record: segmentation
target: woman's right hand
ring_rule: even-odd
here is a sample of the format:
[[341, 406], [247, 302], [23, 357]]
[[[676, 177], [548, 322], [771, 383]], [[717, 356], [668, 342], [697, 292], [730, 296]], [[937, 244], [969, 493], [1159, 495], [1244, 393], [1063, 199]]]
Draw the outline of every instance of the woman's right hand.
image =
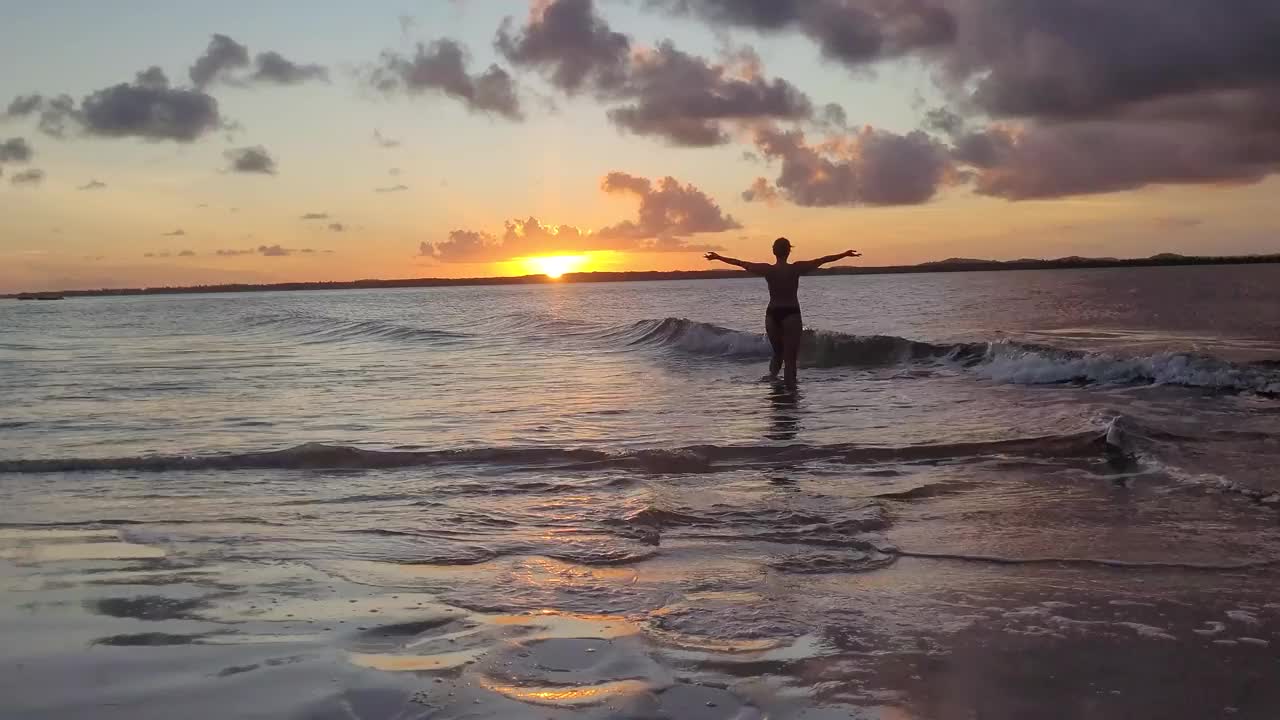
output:
[[855, 250], [847, 250], [844, 254], [845, 257], [860, 257], [861, 253]]
[[721, 259], [717, 252], [707, 252], [704, 256], [705, 259], [714, 261]]

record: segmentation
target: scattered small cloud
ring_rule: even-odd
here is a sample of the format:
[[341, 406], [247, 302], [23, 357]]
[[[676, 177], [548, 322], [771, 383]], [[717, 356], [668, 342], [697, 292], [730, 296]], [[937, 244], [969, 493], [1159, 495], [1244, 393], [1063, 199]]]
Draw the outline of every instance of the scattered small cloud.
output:
[[376, 188], [374, 191], [380, 193], [391, 193], [407, 191], [409, 187], [402, 184], [398, 184], [393, 186]]
[[751, 186], [741, 194], [744, 201], [751, 202], [763, 202], [771, 206], [779, 204], [780, 199], [780, 195], [776, 189], [772, 186], [766, 178], [762, 177], [757, 177]]
[[383, 148], [395, 148], [401, 146], [402, 141], [388, 137], [382, 134], [380, 130], [375, 129], [373, 133], [375, 144]]
[[264, 147], [259, 146], [232, 149], [224, 152], [224, 156], [228, 161], [228, 171], [238, 173], [275, 175], [277, 171], [276, 162]]
[[388, 170], [388, 174], [394, 177], [398, 177], [401, 173], [400, 168], [393, 167]]
[[84, 185], [76, 187], [78, 190], [85, 191], [90, 191], [103, 189], [107, 187], [106, 183], [93, 179], [92, 179]]
[[255, 59], [255, 67], [250, 79], [257, 82], [281, 85], [297, 85], [313, 80], [324, 82], [329, 82], [329, 73], [326, 67], [315, 64], [302, 64], [291, 61], [274, 51], [267, 51], [258, 54]]
[[42, 169], [31, 168], [18, 173], [11, 177], [11, 183], [16, 186], [31, 186], [39, 184], [45, 179], [45, 173]]
[[259, 251], [253, 249], [237, 250], [233, 249], [221, 249], [216, 251], [216, 256], [229, 257], [255, 254]]
[[324, 220], [329, 218], [328, 213], [312, 212], [302, 215], [300, 219], [305, 221], [316, 220]]
[[329, 230], [335, 232], [345, 232], [347, 228], [344, 224], [336, 222], [328, 225]]
[[189, 76], [194, 86], [201, 90], [216, 83], [238, 86], [253, 84], [295, 85], [314, 80], [324, 82], [329, 80], [328, 69], [320, 65], [293, 62], [275, 51], [260, 52], [251, 60], [248, 48], [223, 34], [213, 34], [204, 54], [190, 67]]
[[21, 137], [14, 137], [6, 140], [0, 143], [0, 163], [22, 163], [29, 162], [33, 156], [33, 152], [31, 147], [25, 139]]
[[167, 237], [174, 237], [185, 236], [185, 231], [179, 228], [169, 232], [163, 233], [162, 236]]
[[461, 45], [450, 39], [441, 39], [428, 44], [419, 43], [414, 54], [408, 57], [393, 51], [385, 51], [368, 78], [369, 83], [376, 89], [388, 94], [401, 93], [411, 96], [418, 96], [429, 92], [442, 94], [459, 101], [472, 112], [496, 115], [512, 120], [521, 120], [523, 116], [515, 86], [509, 73], [497, 65], [491, 65], [485, 72], [473, 75], [468, 73], [466, 53]]
[[196, 253], [191, 250], [184, 250], [178, 253], [178, 257], [195, 257]]

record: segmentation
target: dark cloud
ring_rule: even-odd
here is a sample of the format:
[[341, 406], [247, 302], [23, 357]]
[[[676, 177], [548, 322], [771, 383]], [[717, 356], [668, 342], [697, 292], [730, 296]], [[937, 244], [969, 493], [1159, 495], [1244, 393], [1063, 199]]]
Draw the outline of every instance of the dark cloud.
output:
[[611, 92], [626, 83], [632, 45], [626, 35], [612, 31], [606, 22], [595, 13], [592, 0], [552, 0], [551, 2], [533, 3], [526, 24], [517, 32], [512, 31], [513, 19], [508, 17], [497, 34], [494, 44], [512, 64], [543, 68], [555, 86], [571, 94], [590, 86], [597, 91]]
[[719, 248], [708, 245], [690, 245], [685, 240], [688, 236], [740, 228], [740, 224], [731, 216], [725, 215], [717, 204], [698, 188], [669, 177], [655, 181], [615, 171], [601, 181], [602, 192], [633, 195], [639, 199], [638, 218], [633, 221], [625, 221], [594, 232], [585, 231], [574, 226], [545, 224], [535, 217], [507, 221], [502, 236], [471, 230], [454, 230], [445, 241], [420, 243], [418, 255], [452, 263], [493, 262], [529, 256], [609, 250], [640, 252], [690, 252]]
[[171, 140], [179, 142], [191, 142], [223, 126], [217, 102], [213, 97], [195, 90], [175, 89], [148, 84], [120, 84], [93, 93], [84, 98], [78, 110], [63, 113], [63, 117], [73, 117], [86, 133], [105, 137], [137, 137], [150, 140]]
[[300, 220], [324, 220], [329, 218], [329, 215], [326, 213], [314, 213], [307, 213], [301, 216]]
[[1129, 190], [1153, 184], [1252, 182], [1280, 171], [1280, 3], [1270, 0], [1238, 0], [1225, 6], [1220, 0], [1128, 0], [1119, 3], [1096, 0], [647, 0], [647, 5], [707, 20], [716, 27], [735, 26], [766, 32], [798, 32], [814, 41], [826, 56], [854, 68], [888, 58], [912, 55], [933, 70], [950, 103], [926, 113], [924, 128], [952, 140], [957, 162], [969, 168], [977, 192], [1011, 199], [1038, 198]]
[[189, 76], [195, 88], [202, 89], [215, 82], [227, 78], [232, 71], [248, 67], [250, 63], [250, 57], [248, 49], [225, 35], [214, 33], [205, 52], [192, 66], [189, 71]]
[[408, 186], [401, 184], [391, 186], [375, 188], [374, 191], [380, 193], [393, 193], [406, 191], [409, 189]]
[[38, 127], [44, 134], [54, 137], [64, 137], [69, 126], [79, 124], [74, 100], [69, 96], [64, 94], [49, 98], [39, 94], [32, 94], [15, 97], [7, 108], [6, 118], [23, 118], [35, 115], [38, 119]]
[[12, 176], [10, 180], [13, 185], [35, 185], [41, 183], [45, 176], [44, 170], [32, 168], [20, 172]]
[[175, 229], [175, 230], [161, 234], [166, 237], [174, 237], [185, 236], [186, 232], [182, 229]]
[[944, 47], [953, 42], [957, 33], [957, 20], [947, 5], [965, 0], [647, 0], [647, 5], [706, 19], [716, 27], [731, 26], [747, 27], [763, 32], [797, 31], [809, 37], [817, 44], [824, 56], [852, 67], [916, 51]]
[[257, 250], [249, 249], [245, 250], [221, 249], [216, 251], [216, 256], [231, 257], [245, 255], [252, 255], [257, 253]]
[[33, 152], [31, 147], [25, 139], [20, 137], [13, 137], [0, 143], [0, 163], [22, 163], [29, 162], [33, 156]]
[[570, 94], [588, 91], [614, 106], [607, 115], [614, 124], [636, 134], [660, 137], [677, 146], [707, 146], [728, 143], [727, 122], [767, 119], [796, 121], [813, 115], [813, 106], [805, 94], [784, 80], [763, 78], [758, 57], [748, 48], [739, 49], [724, 63], [715, 63], [681, 51], [668, 41], [659, 44], [655, 49], [633, 50], [630, 38], [611, 29], [589, 0], [551, 0], [535, 4], [525, 24], [516, 32], [509, 18], [496, 36], [495, 45], [514, 65], [542, 70], [554, 86]]
[[[774, 128], [759, 128], [755, 138], [758, 149], [768, 159], [781, 161], [781, 169], [776, 181], [777, 191], [796, 205], [817, 207], [838, 206], [919, 204], [929, 200], [950, 177], [951, 161], [945, 146], [920, 130], [901, 135], [868, 127], [850, 135], [838, 136], [818, 145], [809, 145], [799, 129], [785, 132]], [[768, 200], [772, 196], [758, 180], [743, 196], [748, 199]]]
[[78, 190], [85, 191], [89, 191], [103, 189], [107, 187], [106, 183], [93, 179], [92, 179], [84, 185], [76, 187]]
[[250, 79], [256, 82], [270, 83], [280, 85], [297, 85], [312, 80], [329, 82], [329, 73], [326, 67], [315, 64], [301, 64], [291, 61], [274, 51], [267, 51], [258, 54], [255, 58], [254, 69]]
[[184, 250], [178, 253], [178, 257], [195, 257], [196, 253], [191, 250]]
[[228, 150], [223, 153], [229, 162], [228, 171], [238, 173], [250, 173], [274, 175], [277, 171], [276, 163], [265, 148], [261, 146], [254, 146]]
[[257, 251], [260, 255], [270, 257], [281, 257], [293, 254], [294, 250], [285, 248], [277, 244], [269, 246], [263, 245], [259, 246]]
[[775, 78], [770, 81], [760, 76], [734, 77], [723, 65], [716, 65], [678, 50], [669, 42], [663, 42], [653, 51], [635, 56], [625, 91], [633, 103], [609, 110], [608, 116], [616, 124], [636, 134], [660, 136], [675, 145], [704, 146], [722, 144], [730, 140], [722, 121], [732, 120], [805, 119], [812, 115], [813, 107], [807, 96], [785, 80]]
[[335, 232], [345, 232], [347, 228], [344, 224], [336, 222], [328, 224], [328, 230]]
[[413, 56], [408, 57], [392, 51], [385, 51], [369, 79], [374, 87], [386, 93], [402, 92], [409, 95], [418, 95], [428, 92], [438, 92], [460, 101], [471, 111], [499, 115], [512, 120], [519, 120], [523, 117], [518, 96], [511, 76], [497, 65], [492, 65], [483, 73], [475, 75], [468, 74], [465, 52], [457, 42], [445, 38], [428, 44], [419, 43]]
[[398, 147], [402, 144], [400, 140], [394, 139], [383, 135], [379, 130], [375, 129], [373, 133], [374, 140], [377, 145], [384, 148], [393, 148]]
[[145, 70], [138, 72], [135, 79], [135, 85], [146, 88], [157, 89], [164, 89], [169, 87], [169, 81], [167, 76], [161, 68], [157, 66], [152, 66]]

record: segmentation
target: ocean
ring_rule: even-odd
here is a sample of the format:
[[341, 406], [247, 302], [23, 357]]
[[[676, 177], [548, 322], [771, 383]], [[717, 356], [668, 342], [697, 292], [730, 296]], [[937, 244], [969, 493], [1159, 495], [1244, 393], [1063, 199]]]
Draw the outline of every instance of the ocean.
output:
[[796, 391], [765, 380], [764, 281], [734, 280], [81, 298], [0, 304], [0, 716], [8, 718], [448, 717], [899, 718], [1275, 718], [1280, 688], [1280, 265], [809, 277], [800, 285], [806, 334]]

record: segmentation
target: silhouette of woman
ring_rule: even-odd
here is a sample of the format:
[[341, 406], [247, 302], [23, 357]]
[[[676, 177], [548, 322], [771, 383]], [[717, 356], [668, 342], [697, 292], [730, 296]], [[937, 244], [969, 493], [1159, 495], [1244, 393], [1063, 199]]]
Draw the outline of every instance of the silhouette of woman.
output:
[[803, 329], [803, 325], [797, 291], [800, 277], [826, 264], [848, 257], [861, 257], [860, 253], [854, 250], [806, 261], [788, 262], [792, 246], [788, 238], [780, 237], [773, 242], [773, 252], [777, 260], [774, 264], [748, 262], [710, 252], [705, 255], [706, 259], [734, 265], [766, 279], [771, 296], [766, 311], [766, 333], [772, 348], [769, 376], [776, 379], [779, 370], [785, 366], [785, 382], [793, 387], [796, 382], [796, 365]]

